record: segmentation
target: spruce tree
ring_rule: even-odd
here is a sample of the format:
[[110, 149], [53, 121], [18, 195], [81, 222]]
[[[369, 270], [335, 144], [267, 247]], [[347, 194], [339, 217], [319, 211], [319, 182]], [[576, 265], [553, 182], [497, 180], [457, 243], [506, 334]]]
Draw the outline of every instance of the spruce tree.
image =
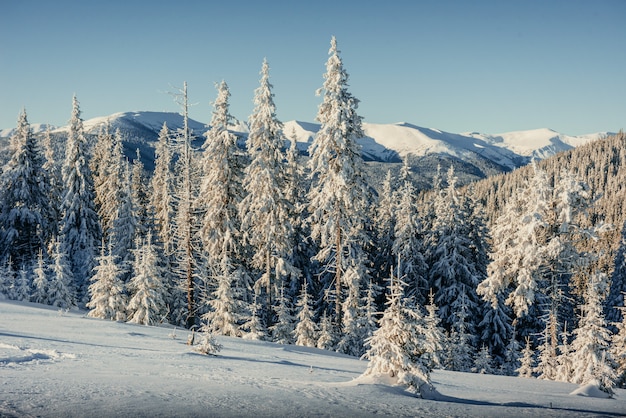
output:
[[62, 170], [65, 189], [62, 204], [63, 213], [60, 228], [60, 234], [63, 244], [61, 252], [67, 256], [72, 273], [75, 287], [79, 292], [81, 301], [87, 292], [86, 285], [91, 276], [97, 249], [100, 241], [101, 233], [100, 225], [94, 202], [94, 190], [92, 174], [87, 163], [88, 154], [88, 144], [84, 131], [78, 100], [74, 95], [72, 116], [69, 123], [69, 130], [66, 147], [66, 155]]
[[16, 132], [11, 139], [11, 158], [1, 172], [0, 177], [0, 260], [5, 260], [9, 258], [17, 265], [30, 264], [35, 262], [37, 255], [41, 249], [45, 249], [45, 245], [50, 237], [50, 230], [49, 225], [53, 218], [48, 193], [49, 184], [43, 166], [44, 162], [42, 153], [28, 121], [25, 110], [20, 113]]
[[124, 284], [121, 279], [122, 274], [113, 254], [110, 245], [107, 252], [105, 252], [106, 245], [102, 245], [101, 254], [97, 259], [97, 264], [95, 268], [95, 273], [91, 279], [91, 283], [89, 287], [90, 299], [86, 306], [90, 309], [88, 316], [90, 317], [120, 321], [125, 321], [126, 317], [126, 309], [128, 301], [125, 292]]
[[284, 286], [281, 290], [276, 309], [276, 314], [277, 318], [276, 323], [269, 328], [274, 342], [281, 344], [294, 344], [294, 331], [295, 319], [292, 313], [291, 305], [287, 297], [284, 292]]
[[49, 285], [48, 281], [46, 261], [44, 258], [43, 250], [40, 250], [37, 259], [37, 265], [33, 271], [34, 275], [33, 284], [33, 292], [31, 297], [31, 301], [36, 303], [43, 304], [48, 304], [48, 289]]
[[409, 169], [408, 162], [406, 158], [403, 165], [404, 179], [399, 192], [399, 201], [397, 206], [394, 233], [394, 240], [392, 246], [392, 252], [395, 257], [402, 260], [398, 273], [409, 285], [407, 291], [408, 295], [414, 297], [419, 304], [424, 304], [427, 299], [429, 288], [427, 273], [428, 269], [425, 260], [421, 237], [422, 233], [416, 203], [416, 193], [413, 185], [409, 177]]
[[596, 380], [599, 385], [600, 389], [612, 395], [616, 379], [613, 356], [609, 348], [611, 341], [611, 335], [603, 315], [601, 302], [602, 296], [607, 289], [607, 276], [603, 273], [597, 272], [590, 280], [585, 293], [585, 303], [579, 325], [573, 332], [575, 336], [571, 346], [574, 369], [571, 382], [583, 385]]
[[74, 285], [75, 281], [73, 275], [69, 258], [63, 250], [63, 244], [57, 239], [52, 256], [51, 264], [49, 268], [51, 272], [48, 294], [50, 305], [64, 309], [68, 309], [76, 305], [76, 293]]
[[529, 337], [526, 337], [526, 343], [525, 347], [522, 351], [522, 356], [519, 368], [515, 370], [519, 377], [528, 378], [532, 378], [534, 369], [535, 369], [534, 364], [535, 363], [534, 356], [534, 350], [532, 349], [531, 340]]
[[245, 195], [238, 206], [244, 242], [251, 246], [251, 265], [259, 271], [255, 286], [257, 293], [264, 288], [267, 302], [266, 307], [267, 312], [271, 311], [272, 301], [276, 296], [286, 276], [299, 276], [299, 272], [291, 263], [290, 254], [294, 245], [292, 241], [294, 233], [291, 223], [289, 203], [285, 197], [285, 189], [287, 182], [287, 175], [284, 164], [285, 156], [281, 149], [284, 145], [282, 123], [277, 119], [271, 84], [269, 80], [269, 67], [265, 59], [262, 66], [260, 85], [255, 91], [254, 103], [255, 107], [249, 121], [250, 130], [247, 141], [247, 146], [250, 163], [244, 170], [243, 187]]
[[398, 384], [407, 386], [414, 391], [419, 394], [423, 385], [430, 385], [430, 359], [427, 354], [424, 327], [424, 320], [418, 308], [410, 307], [404, 294], [405, 283], [394, 277], [392, 272], [385, 310], [379, 322], [379, 327], [370, 338], [366, 341], [367, 351], [363, 357], [369, 360], [364, 376], [387, 376], [397, 380]]
[[152, 241], [151, 233], [148, 234], [144, 242], [140, 243], [134, 251], [135, 257], [133, 268], [133, 276], [128, 285], [128, 289], [130, 296], [128, 304], [128, 322], [146, 325], [154, 325], [163, 322], [166, 315], [165, 293], [167, 289], [163, 281], [163, 274], [157, 258], [157, 253], [156, 248]]
[[213, 298], [225, 298], [221, 300], [211, 300], [207, 302], [215, 311], [204, 317], [217, 322], [209, 326], [213, 332], [225, 335], [236, 335], [240, 333], [238, 327], [240, 319], [244, 316], [244, 302], [247, 298], [247, 274], [240, 259], [242, 254], [238, 205], [242, 197], [242, 166], [235, 135], [228, 129], [232, 118], [229, 112], [229, 101], [230, 93], [226, 82], [221, 82], [218, 86], [218, 95], [214, 103], [213, 115], [203, 148], [201, 162], [202, 178], [198, 197], [195, 202], [195, 207], [200, 217], [200, 222], [198, 235], [207, 259], [208, 276], [206, 285], [208, 289], [218, 289], [213, 292]]
[[294, 333], [296, 339], [295, 344], [302, 346], [315, 347], [317, 342], [317, 327], [313, 319], [313, 315], [306, 282], [302, 286], [300, 297], [296, 305], [298, 310], [297, 317], [297, 322]]
[[[330, 56], [326, 64], [325, 82], [319, 92], [323, 95], [323, 101], [318, 110], [317, 118], [321, 126], [313, 141], [309, 150], [310, 158], [309, 162], [311, 186], [308, 194], [310, 215], [308, 221], [311, 226], [311, 236], [320, 248], [314, 259], [322, 264], [322, 272], [333, 274], [322, 274], [323, 285], [328, 288], [334, 280], [335, 292], [335, 322], [342, 325], [343, 293], [345, 287], [367, 283], [366, 269], [364, 265], [358, 266], [353, 262], [366, 263], [367, 259], [364, 255], [364, 249], [369, 243], [369, 238], [366, 232], [366, 215], [370, 197], [370, 191], [363, 176], [364, 165], [357, 139], [363, 136], [361, 118], [357, 113], [358, 100], [348, 92], [348, 74], [344, 69], [334, 36], [331, 41]], [[348, 270], [352, 270], [352, 274], [359, 277], [347, 283], [345, 276]]]

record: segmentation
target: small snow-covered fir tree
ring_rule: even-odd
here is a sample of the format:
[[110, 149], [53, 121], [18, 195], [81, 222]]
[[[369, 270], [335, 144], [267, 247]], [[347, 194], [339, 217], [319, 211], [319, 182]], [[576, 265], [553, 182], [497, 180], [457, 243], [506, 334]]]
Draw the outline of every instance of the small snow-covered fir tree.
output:
[[24, 264], [21, 269], [18, 271], [14, 287], [13, 294], [14, 299], [18, 301], [29, 301], [31, 297], [32, 292], [31, 279], [29, 271]]
[[269, 328], [272, 336], [272, 340], [280, 344], [293, 344], [294, 340], [294, 318], [291, 312], [291, 306], [284, 292], [284, 287], [281, 287], [281, 290], [276, 309], [277, 320], [275, 324]]
[[515, 370], [519, 377], [528, 378], [532, 378], [535, 369], [534, 365], [535, 361], [534, 356], [534, 351], [531, 344], [531, 339], [527, 336], [525, 348], [522, 351], [522, 356], [520, 360], [520, 366]]
[[4, 264], [0, 264], [0, 295], [4, 298], [13, 299], [11, 294], [12, 290], [11, 289], [14, 283], [15, 279], [15, 273], [13, 269], [13, 265], [11, 259], [8, 259]]
[[556, 328], [557, 328], [556, 317], [552, 311], [547, 315], [547, 319], [545, 322], [545, 327], [541, 337], [541, 343], [538, 348], [538, 362], [535, 371], [539, 379], [550, 380], [556, 380], [557, 369], [558, 365], [557, 354], [558, 341], [554, 339], [557, 335]]
[[484, 345], [483, 344], [474, 361], [474, 365], [472, 369], [473, 373], [486, 374], [493, 374], [492, 357], [487, 346]]
[[574, 367], [571, 354], [571, 346], [569, 342], [570, 333], [567, 330], [567, 324], [565, 324], [561, 333], [561, 343], [558, 347], [559, 351], [557, 358], [557, 368], [555, 378], [556, 381], [570, 382]]
[[158, 142], [155, 148], [155, 166], [151, 181], [151, 185], [150, 206], [152, 207], [155, 224], [156, 235], [161, 243], [164, 252], [166, 256], [170, 256], [173, 250], [172, 245], [173, 201], [173, 193], [174, 191], [172, 167], [172, 157], [170, 141], [170, 132], [165, 122], [159, 134]]
[[121, 272], [110, 247], [105, 254], [105, 245], [102, 245], [101, 254], [97, 259], [97, 264], [95, 268], [95, 273], [91, 280], [89, 291], [91, 298], [86, 306], [91, 309], [87, 315], [90, 317], [120, 321], [125, 321], [126, 317], [126, 309], [128, 300], [124, 291], [124, 285], [121, 279]]
[[574, 369], [571, 382], [583, 385], [596, 380], [602, 390], [612, 395], [615, 382], [614, 360], [609, 347], [611, 340], [611, 335], [603, 315], [601, 300], [607, 289], [607, 278], [604, 273], [598, 272], [590, 278], [585, 295], [585, 304], [582, 308], [583, 313], [578, 326], [573, 332], [575, 337], [571, 347]]
[[515, 375], [517, 370], [521, 366], [520, 359], [522, 355], [521, 350], [521, 346], [516, 338], [516, 333], [515, 329], [513, 329], [504, 353], [504, 360], [500, 367], [500, 372], [504, 375], [511, 376]]
[[473, 345], [474, 336], [469, 329], [468, 320], [470, 314], [464, 292], [459, 297], [461, 301], [459, 308], [454, 314], [455, 318], [454, 324], [448, 340], [450, 354], [446, 360], [446, 369], [456, 371], [461, 371], [465, 372], [470, 371], [473, 364], [473, 360], [475, 351]]
[[[210, 309], [202, 317], [205, 324], [203, 328], [208, 332], [220, 335], [239, 337], [242, 334], [239, 325], [243, 315], [241, 307], [241, 301], [236, 298], [235, 291], [232, 284], [241, 280], [235, 276], [240, 270], [234, 271], [234, 277], [231, 277], [225, 272], [232, 271], [232, 267], [228, 265], [220, 266], [218, 271], [224, 272], [213, 278], [217, 283], [213, 296], [207, 303]], [[228, 258], [222, 259], [222, 264], [228, 263]]]
[[387, 376], [399, 384], [407, 387], [419, 394], [423, 385], [430, 385], [430, 360], [427, 355], [424, 328], [424, 320], [418, 308], [409, 306], [404, 295], [405, 284], [399, 279], [394, 277], [392, 271], [385, 310], [379, 322], [379, 327], [366, 342], [367, 350], [363, 357], [369, 360], [364, 376]]
[[427, 313], [425, 320], [426, 355], [430, 359], [430, 363], [429, 367], [432, 369], [444, 367], [444, 360], [443, 358], [446, 340], [446, 337], [443, 329], [440, 325], [441, 321], [437, 313], [438, 308], [434, 301], [434, 295], [432, 291], [429, 294], [429, 303], [425, 306]]
[[320, 329], [318, 339], [316, 345], [317, 348], [327, 350], [332, 350], [336, 343], [336, 337], [334, 331], [334, 326], [332, 323], [332, 317], [325, 312], [320, 319]]
[[201, 328], [201, 338], [200, 343], [193, 349], [196, 351], [203, 354], [208, 355], [215, 355], [222, 350], [223, 346], [217, 340], [214, 335], [204, 328]]
[[242, 338], [252, 340], [264, 340], [267, 336], [267, 331], [265, 326], [263, 322], [261, 305], [257, 302], [257, 298], [255, 294], [253, 303], [249, 305], [250, 311], [250, 315], [248, 319], [241, 327], [241, 329], [243, 332]]
[[134, 251], [135, 257], [133, 268], [133, 276], [128, 284], [128, 290], [131, 296], [130, 297], [127, 310], [128, 322], [146, 325], [154, 325], [162, 322], [166, 315], [165, 293], [166, 289], [163, 279], [163, 274], [160, 266], [158, 262], [156, 249], [152, 241], [151, 233], [148, 233], [146, 240]]
[[298, 310], [297, 317], [297, 322], [294, 333], [295, 333], [295, 344], [298, 345], [310, 347], [315, 347], [317, 342], [317, 327], [313, 319], [313, 315], [306, 280], [302, 286], [302, 288], [299, 299], [296, 305]]
[[60, 240], [57, 240], [52, 257], [51, 273], [49, 284], [49, 291], [48, 296], [50, 305], [64, 309], [68, 309], [76, 305], [75, 291], [73, 285], [74, 281], [70, 263], [67, 256], [63, 250]]
[[43, 253], [43, 250], [40, 249], [37, 260], [37, 265], [33, 271], [34, 275], [33, 282], [33, 290], [31, 298], [31, 301], [36, 303], [43, 304], [48, 304], [48, 286], [49, 286], [47, 274], [47, 268]]
[[487, 346], [493, 358], [494, 366], [499, 367], [505, 362], [505, 353], [512, 331], [511, 320], [507, 312], [508, 308], [504, 304], [504, 299], [501, 293], [497, 298], [497, 303], [495, 306], [489, 303], [482, 303], [481, 309], [482, 311], [482, 319], [479, 324], [480, 335], [479, 342]]

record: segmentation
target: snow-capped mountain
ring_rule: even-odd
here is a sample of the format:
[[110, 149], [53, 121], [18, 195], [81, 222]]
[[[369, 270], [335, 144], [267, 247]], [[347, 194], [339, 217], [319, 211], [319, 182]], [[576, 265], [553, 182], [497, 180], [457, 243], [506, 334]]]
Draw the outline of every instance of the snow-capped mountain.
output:
[[[46, 132], [48, 128], [52, 130], [56, 129], [56, 127], [52, 125], [47, 124], [43, 124], [31, 124], [31, 128], [33, 133], [37, 134], [39, 133]], [[0, 138], [7, 138], [12, 136], [16, 133], [16, 128], [8, 128], [6, 129], [0, 129]]]
[[600, 139], [610, 134], [606, 132], [596, 133], [580, 136], [570, 136], [562, 134], [550, 129], [537, 129], [533, 130], [518, 131], [492, 135], [484, 134], [473, 132], [464, 135], [473, 137], [503, 148], [507, 148], [519, 155], [534, 158], [542, 159], [547, 158], [559, 152], [566, 151], [589, 142]]
[[[451, 133], [429, 128], [420, 127], [409, 123], [383, 124], [363, 123], [365, 136], [360, 140], [365, 160], [375, 162], [400, 162], [403, 157], [411, 156], [413, 165], [430, 161], [434, 157], [451, 160], [455, 165], [464, 166], [460, 170], [473, 177], [479, 178], [525, 165], [533, 158], [543, 159], [555, 154], [604, 137], [608, 133], [596, 133], [583, 136], [568, 136], [549, 129], [539, 129], [498, 134], [468, 133]], [[131, 155], [139, 148], [147, 166], [151, 166], [151, 151], [164, 122], [172, 131], [182, 127], [183, 119], [179, 113], [139, 111], [118, 113], [86, 120], [84, 126], [87, 132], [95, 135], [108, 123], [112, 132], [119, 129], [125, 142], [126, 151]], [[304, 155], [319, 128], [319, 124], [297, 121], [285, 122], [284, 133], [288, 139], [296, 138], [300, 150]], [[199, 146], [203, 141], [203, 136], [208, 128], [206, 123], [190, 120], [189, 125]], [[248, 127], [245, 122], [237, 121], [232, 128], [243, 140], [247, 136]], [[45, 131], [46, 125], [32, 125], [35, 132]], [[54, 129], [55, 134], [62, 134], [67, 131], [67, 126]], [[11, 136], [13, 129], [0, 131], [0, 136]]]

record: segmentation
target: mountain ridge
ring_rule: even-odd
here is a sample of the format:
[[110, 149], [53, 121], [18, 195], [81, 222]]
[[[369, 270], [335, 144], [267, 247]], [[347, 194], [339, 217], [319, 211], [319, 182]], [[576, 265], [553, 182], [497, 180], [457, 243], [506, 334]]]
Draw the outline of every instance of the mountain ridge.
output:
[[[602, 132], [579, 136], [569, 136], [547, 128], [492, 134], [475, 132], [465, 133], [452, 133], [432, 128], [426, 128], [407, 122], [384, 124], [363, 122], [364, 137], [358, 140], [361, 146], [364, 159], [369, 162], [388, 163], [399, 163], [405, 158], [416, 160], [437, 156], [469, 164], [467, 170], [475, 173], [475, 177], [484, 177], [499, 172], [506, 172], [525, 165], [533, 159], [545, 159], [557, 153], [606, 137], [609, 133]], [[88, 119], [83, 122], [86, 132], [95, 136], [108, 122], [111, 133], [119, 129], [124, 141], [127, 152], [140, 148], [148, 167], [151, 151], [164, 122], [173, 131], [183, 126], [183, 116], [175, 112], [131, 111]], [[295, 120], [285, 122], [283, 132], [287, 139], [296, 139], [299, 151], [305, 156], [320, 126], [316, 123]], [[206, 123], [189, 119], [189, 125], [194, 135], [196, 144], [203, 142], [205, 133], [209, 128]], [[243, 141], [247, 137], [248, 129], [246, 122], [236, 121], [231, 128]], [[49, 125], [32, 125], [35, 133], [44, 132]], [[69, 129], [65, 126], [52, 129], [53, 134], [62, 134]], [[0, 130], [0, 136], [6, 137], [12, 135], [14, 129]]]

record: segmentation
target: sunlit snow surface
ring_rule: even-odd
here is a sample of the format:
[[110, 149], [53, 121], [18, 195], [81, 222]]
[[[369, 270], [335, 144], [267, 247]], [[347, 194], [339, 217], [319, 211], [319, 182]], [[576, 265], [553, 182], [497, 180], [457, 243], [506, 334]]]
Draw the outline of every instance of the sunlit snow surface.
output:
[[577, 385], [520, 378], [437, 371], [433, 373], [434, 391], [425, 394], [430, 399], [418, 399], [389, 380], [360, 377], [368, 363], [354, 358], [316, 349], [217, 337], [224, 348], [217, 356], [204, 356], [193, 351], [186, 343], [189, 334], [187, 330], [126, 324], [88, 318], [80, 311], [61, 312], [51, 308], [2, 300], [0, 304], [0, 416], [85, 417], [141, 416], [158, 417], [184, 416], [329, 417], [415, 417], [464, 416], [489, 417], [525, 416], [560, 417], [585, 416], [619, 416], [626, 413], [626, 391], [617, 389], [615, 399], [592, 398], [593, 390], [585, 390], [586, 397], [569, 394], [577, 390]]

